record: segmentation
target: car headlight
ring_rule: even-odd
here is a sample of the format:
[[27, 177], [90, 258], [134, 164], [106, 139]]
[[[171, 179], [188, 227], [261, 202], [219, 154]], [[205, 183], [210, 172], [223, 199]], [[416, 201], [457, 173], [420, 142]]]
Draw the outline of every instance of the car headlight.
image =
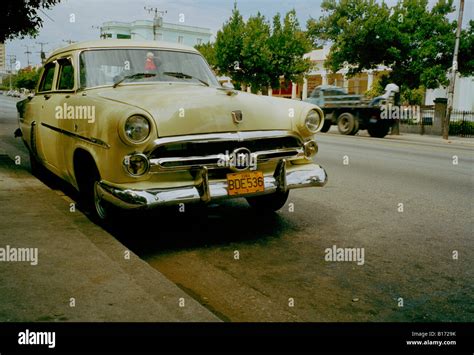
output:
[[135, 176], [139, 176], [143, 175], [148, 172], [149, 168], [149, 162], [147, 157], [143, 154], [134, 154], [132, 155], [126, 156], [123, 163], [126, 170], [130, 175]]
[[144, 116], [135, 115], [128, 118], [125, 122], [125, 128], [124, 126], [125, 136], [133, 143], [140, 143], [144, 141], [148, 137], [150, 133], [150, 123]]
[[311, 110], [307, 115], [304, 122], [305, 128], [310, 132], [314, 134], [318, 131], [321, 125], [322, 118], [319, 112], [315, 110]]

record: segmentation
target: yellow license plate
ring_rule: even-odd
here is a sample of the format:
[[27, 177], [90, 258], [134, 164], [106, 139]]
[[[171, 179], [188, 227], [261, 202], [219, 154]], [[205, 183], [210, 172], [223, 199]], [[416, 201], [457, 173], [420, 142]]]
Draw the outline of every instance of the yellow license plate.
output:
[[227, 174], [228, 191], [228, 195], [239, 195], [255, 193], [264, 191], [264, 180], [263, 173], [259, 171], [250, 172], [232, 173]]

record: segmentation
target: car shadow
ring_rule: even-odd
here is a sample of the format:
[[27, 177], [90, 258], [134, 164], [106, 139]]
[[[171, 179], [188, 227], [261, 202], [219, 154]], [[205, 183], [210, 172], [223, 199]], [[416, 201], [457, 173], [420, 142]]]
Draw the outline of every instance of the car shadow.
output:
[[220, 247], [236, 243], [255, 243], [264, 244], [276, 238], [280, 238], [291, 226], [291, 222], [286, 219], [279, 213], [260, 213], [248, 206], [244, 199], [224, 202], [218, 205], [210, 205], [206, 206], [198, 204], [186, 205], [184, 211], [180, 211], [179, 206], [160, 207], [149, 211], [138, 211], [121, 213], [119, 218], [104, 226], [104, 229], [135, 253], [144, 258], [148, 256], [178, 251], [216, 246]]
[[[159, 207], [152, 210], [128, 211], [120, 211], [112, 221], [99, 225], [128, 248], [142, 257], [175, 251], [213, 246], [224, 246], [233, 243], [265, 243], [275, 238], [280, 238], [285, 231], [292, 228], [292, 222], [278, 212], [272, 213], [263, 213], [249, 207], [244, 199], [235, 199], [215, 204], [205, 205], [197, 203], [185, 204], [183, 209], [180, 205]], [[79, 193], [68, 183], [51, 173], [47, 172], [36, 177], [49, 188], [60, 191], [76, 203], [76, 209], [85, 214], [91, 222], [96, 223], [80, 203]]]

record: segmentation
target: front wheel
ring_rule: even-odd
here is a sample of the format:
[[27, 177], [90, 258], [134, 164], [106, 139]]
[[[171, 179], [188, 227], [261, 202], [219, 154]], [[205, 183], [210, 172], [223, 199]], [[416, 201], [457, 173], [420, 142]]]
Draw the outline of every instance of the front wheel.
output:
[[282, 208], [285, 204], [288, 198], [289, 191], [283, 192], [277, 192], [267, 195], [251, 197], [246, 198], [250, 206], [258, 210], [268, 212], [273, 212], [278, 210]]
[[359, 127], [359, 123], [357, 118], [352, 114], [348, 112], [345, 112], [340, 115], [337, 120], [338, 129], [341, 134], [346, 135], [353, 135], [358, 131]]
[[323, 133], [324, 133], [328, 132], [332, 124], [333, 123], [329, 120], [325, 120], [323, 126], [320, 131]]
[[85, 174], [81, 174], [78, 184], [82, 202], [85, 208], [95, 222], [102, 222], [110, 220], [113, 215], [113, 206], [106, 201], [102, 199], [98, 187], [100, 180], [100, 174], [94, 166], [94, 169], [90, 168]]

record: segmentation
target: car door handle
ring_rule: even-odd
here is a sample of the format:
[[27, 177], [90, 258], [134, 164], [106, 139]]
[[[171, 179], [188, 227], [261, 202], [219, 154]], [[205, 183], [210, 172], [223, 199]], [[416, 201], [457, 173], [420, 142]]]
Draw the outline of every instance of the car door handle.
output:
[[44, 97], [45, 100], [47, 100], [52, 96], [49, 94], [45, 94]]

